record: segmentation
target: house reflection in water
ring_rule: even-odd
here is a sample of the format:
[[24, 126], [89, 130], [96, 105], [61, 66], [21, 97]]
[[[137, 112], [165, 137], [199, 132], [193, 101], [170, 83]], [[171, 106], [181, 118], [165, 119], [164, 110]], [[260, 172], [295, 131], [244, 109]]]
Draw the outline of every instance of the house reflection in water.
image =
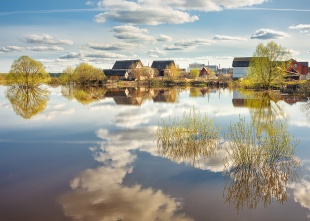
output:
[[149, 100], [155, 102], [167, 102], [172, 103], [177, 102], [178, 93], [179, 93], [177, 89], [170, 89], [142, 88], [132, 88], [128, 87], [130, 88], [109, 88], [105, 95], [105, 98], [113, 98], [113, 99], [117, 105], [128, 105], [141, 106], [145, 101]]

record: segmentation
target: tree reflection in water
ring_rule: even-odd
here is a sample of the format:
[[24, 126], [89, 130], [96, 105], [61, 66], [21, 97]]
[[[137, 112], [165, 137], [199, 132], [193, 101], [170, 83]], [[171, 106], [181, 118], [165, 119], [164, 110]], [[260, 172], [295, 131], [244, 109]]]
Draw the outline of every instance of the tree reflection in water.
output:
[[189, 163], [194, 166], [199, 166], [199, 159], [208, 157], [214, 155], [216, 150], [220, 147], [219, 142], [220, 141], [219, 128], [215, 127], [213, 120], [209, 118], [205, 115], [203, 117], [200, 113], [196, 113], [194, 109], [188, 113], [190, 114], [184, 113], [181, 118], [176, 118], [172, 120], [170, 118], [167, 122], [163, 120], [163, 125], [157, 129], [156, 138], [157, 136], [157, 146], [159, 153], [167, 158], [180, 163], [180, 162]]
[[[162, 126], [157, 128], [157, 147], [160, 155], [177, 162], [187, 162], [196, 167], [201, 159], [206, 160], [214, 156], [217, 151], [222, 150], [226, 151], [226, 158], [223, 162], [225, 166], [223, 172], [227, 181], [223, 193], [227, 203], [231, 204], [235, 207], [237, 211], [245, 207], [252, 209], [262, 202], [265, 207], [274, 200], [282, 204], [287, 200], [286, 188], [289, 181], [295, 181], [297, 178], [297, 169], [300, 163], [298, 159], [294, 156], [298, 141], [288, 131], [285, 123], [277, 119], [281, 109], [270, 107], [270, 100], [262, 99], [256, 103], [252, 102], [252, 113], [250, 123], [246, 123], [245, 119], [241, 119], [235, 124], [228, 125], [228, 131], [225, 135], [225, 142], [220, 143], [219, 129], [215, 127], [214, 123], [207, 116], [201, 117], [200, 114], [196, 114], [194, 110], [188, 114], [184, 113], [182, 118], [169, 119], [168, 122], [163, 121]], [[261, 108], [268, 109], [267, 111], [257, 110]], [[264, 124], [259, 123], [262, 117]]]
[[61, 92], [63, 96], [70, 100], [75, 99], [80, 103], [86, 105], [100, 100], [103, 99], [105, 94], [107, 90], [105, 87], [89, 87], [77, 85], [63, 85], [61, 89]]
[[257, 125], [255, 121], [247, 124], [243, 118], [236, 124], [231, 124], [228, 129], [228, 134], [226, 135], [227, 143], [227, 150], [228, 156], [225, 163], [227, 169], [224, 173], [227, 179], [226, 185], [224, 190], [224, 194], [227, 203], [234, 205], [237, 211], [245, 207], [252, 209], [256, 207], [262, 201], [265, 207], [273, 201], [273, 199], [282, 204], [287, 200], [286, 188], [289, 181], [294, 181], [297, 177], [297, 169], [299, 165], [299, 161], [294, 155], [298, 141], [288, 133], [285, 123], [279, 121], [269, 122], [269, 126], [264, 125], [264, 133]]
[[17, 115], [19, 115], [26, 119], [30, 119], [33, 116], [43, 111], [46, 107], [47, 101], [48, 101], [50, 92], [48, 90], [42, 89], [38, 87], [30, 87], [18, 85], [14, 85], [14, 86], [9, 87], [6, 92], [6, 97], [8, 98], [12, 105], [13, 109]]

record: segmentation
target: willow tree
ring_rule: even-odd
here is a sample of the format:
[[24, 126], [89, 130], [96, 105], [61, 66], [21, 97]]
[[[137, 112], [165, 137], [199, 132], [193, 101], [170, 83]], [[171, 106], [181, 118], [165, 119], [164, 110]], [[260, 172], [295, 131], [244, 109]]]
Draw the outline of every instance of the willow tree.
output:
[[29, 119], [35, 115], [36, 115], [41, 112], [46, 108], [49, 97], [50, 92], [39, 87], [21, 87], [17, 85], [16, 85], [9, 87], [7, 91], [6, 92], [6, 96], [9, 100], [12, 105], [12, 107], [16, 114], [19, 115], [25, 119]]
[[257, 87], [267, 89], [271, 88], [274, 85], [278, 85], [283, 82], [286, 66], [287, 61], [290, 59], [291, 55], [288, 50], [272, 41], [265, 46], [262, 42], [257, 46], [252, 58], [250, 62], [249, 70], [248, 74], [246, 78]]
[[11, 69], [9, 73], [6, 77], [7, 83], [10, 84], [16, 84], [25, 86], [30, 87], [35, 87], [43, 83], [46, 83], [50, 81], [50, 75], [46, 72], [42, 63], [38, 61], [34, 60], [27, 56], [21, 56], [19, 59], [14, 61], [11, 67]]

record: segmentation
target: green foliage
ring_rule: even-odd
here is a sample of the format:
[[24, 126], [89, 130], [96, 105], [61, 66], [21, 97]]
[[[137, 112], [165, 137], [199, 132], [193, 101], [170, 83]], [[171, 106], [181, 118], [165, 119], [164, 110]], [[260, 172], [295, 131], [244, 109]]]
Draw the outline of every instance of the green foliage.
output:
[[294, 181], [297, 176], [297, 169], [300, 163], [294, 156], [298, 141], [288, 132], [285, 124], [280, 121], [275, 121], [269, 124], [270, 126], [266, 128], [264, 134], [258, 129], [253, 121], [247, 125], [245, 119], [241, 119], [235, 124], [230, 124], [226, 135], [227, 145], [226, 149], [228, 156], [225, 163], [227, 169], [226, 174], [229, 182], [225, 185], [226, 200], [229, 204], [233, 204], [238, 211], [245, 206], [249, 208], [255, 208], [261, 200], [266, 207], [274, 198], [281, 204], [287, 200], [286, 187], [289, 181]]
[[194, 79], [198, 77], [200, 72], [198, 69], [193, 69], [191, 70], [190, 71], [190, 75], [189, 73], [190, 78]]
[[49, 83], [51, 85], [61, 85], [62, 83], [59, 78], [55, 77], [51, 77], [51, 79]]
[[67, 84], [72, 83], [76, 81], [75, 78], [75, 74], [74, 76], [75, 69], [73, 67], [69, 66], [60, 74], [59, 79], [60, 80], [62, 84]]
[[286, 61], [288, 61], [290, 57], [290, 52], [283, 47], [279, 45], [272, 41], [265, 45], [261, 43], [257, 46], [250, 63], [249, 72], [246, 78], [251, 83], [247, 85], [254, 85], [254, 87], [259, 88], [269, 89], [273, 86], [278, 86], [282, 84], [284, 80], [284, 76], [286, 68]]
[[168, 119], [168, 121], [163, 120], [161, 127], [158, 127], [156, 135], [157, 139], [157, 144], [158, 150], [160, 154], [174, 160], [178, 162], [187, 162], [195, 165], [200, 157], [206, 157], [214, 154], [216, 149], [219, 147], [219, 128], [215, 127], [214, 121], [206, 116], [195, 112], [195, 108], [187, 114], [184, 112], [181, 118], [176, 117], [175, 119]]
[[15, 84], [29, 86], [35, 87], [43, 83], [48, 83], [50, 80], [50, 75], [46, 72], [42, 63], [34, 60], [27, 56], [21, 56], [19, 59], [14, 61], [11, 67], [10, 73], [6, 76], [6, 80], [8, 84]]
[[101, 82], [102, 83], [106, 78], [106, 77], [101, 69], [93, 67], [92, 65], [85, 63], [81, 63], [81, 64], [77, 66], [74, 72], [74, 77], [73, 77], [76, 83], [83, 85], [98, 84]]
[[13, 109], [15, 113], [26, 119], [30, 119], [33, 116], [43, 111], [46, 107], [50, 92], [46, 90], [42, 89], [38, 87], [30, 87], [18, 85], [14, 85], [14, 86], [9, 87], [6, 92], [6, 97], [8, 98], [12, 105]]
[[174, 80], [178, 78], [179, 78], [179, 77], [181, 73], [180, 69], [179, 68], [179, 67], [172, 63], [171, 64], [166, 66], [166, 70], [165, 72], [168, 77], [170, 80]]
[[0, 74], [0, 85], [5, 85], [6, 83], [6, 79], [5, 81], [6, 77], [6, 74]]

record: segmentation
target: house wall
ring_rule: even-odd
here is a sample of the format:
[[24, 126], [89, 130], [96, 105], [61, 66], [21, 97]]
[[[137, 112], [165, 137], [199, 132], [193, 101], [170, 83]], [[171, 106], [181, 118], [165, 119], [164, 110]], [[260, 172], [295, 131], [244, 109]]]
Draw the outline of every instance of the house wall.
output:
[[236, 79], [245, 77], [245, 76], [248, 72], [248, 67], [234, 67], [233, 70], [233, 78]]

